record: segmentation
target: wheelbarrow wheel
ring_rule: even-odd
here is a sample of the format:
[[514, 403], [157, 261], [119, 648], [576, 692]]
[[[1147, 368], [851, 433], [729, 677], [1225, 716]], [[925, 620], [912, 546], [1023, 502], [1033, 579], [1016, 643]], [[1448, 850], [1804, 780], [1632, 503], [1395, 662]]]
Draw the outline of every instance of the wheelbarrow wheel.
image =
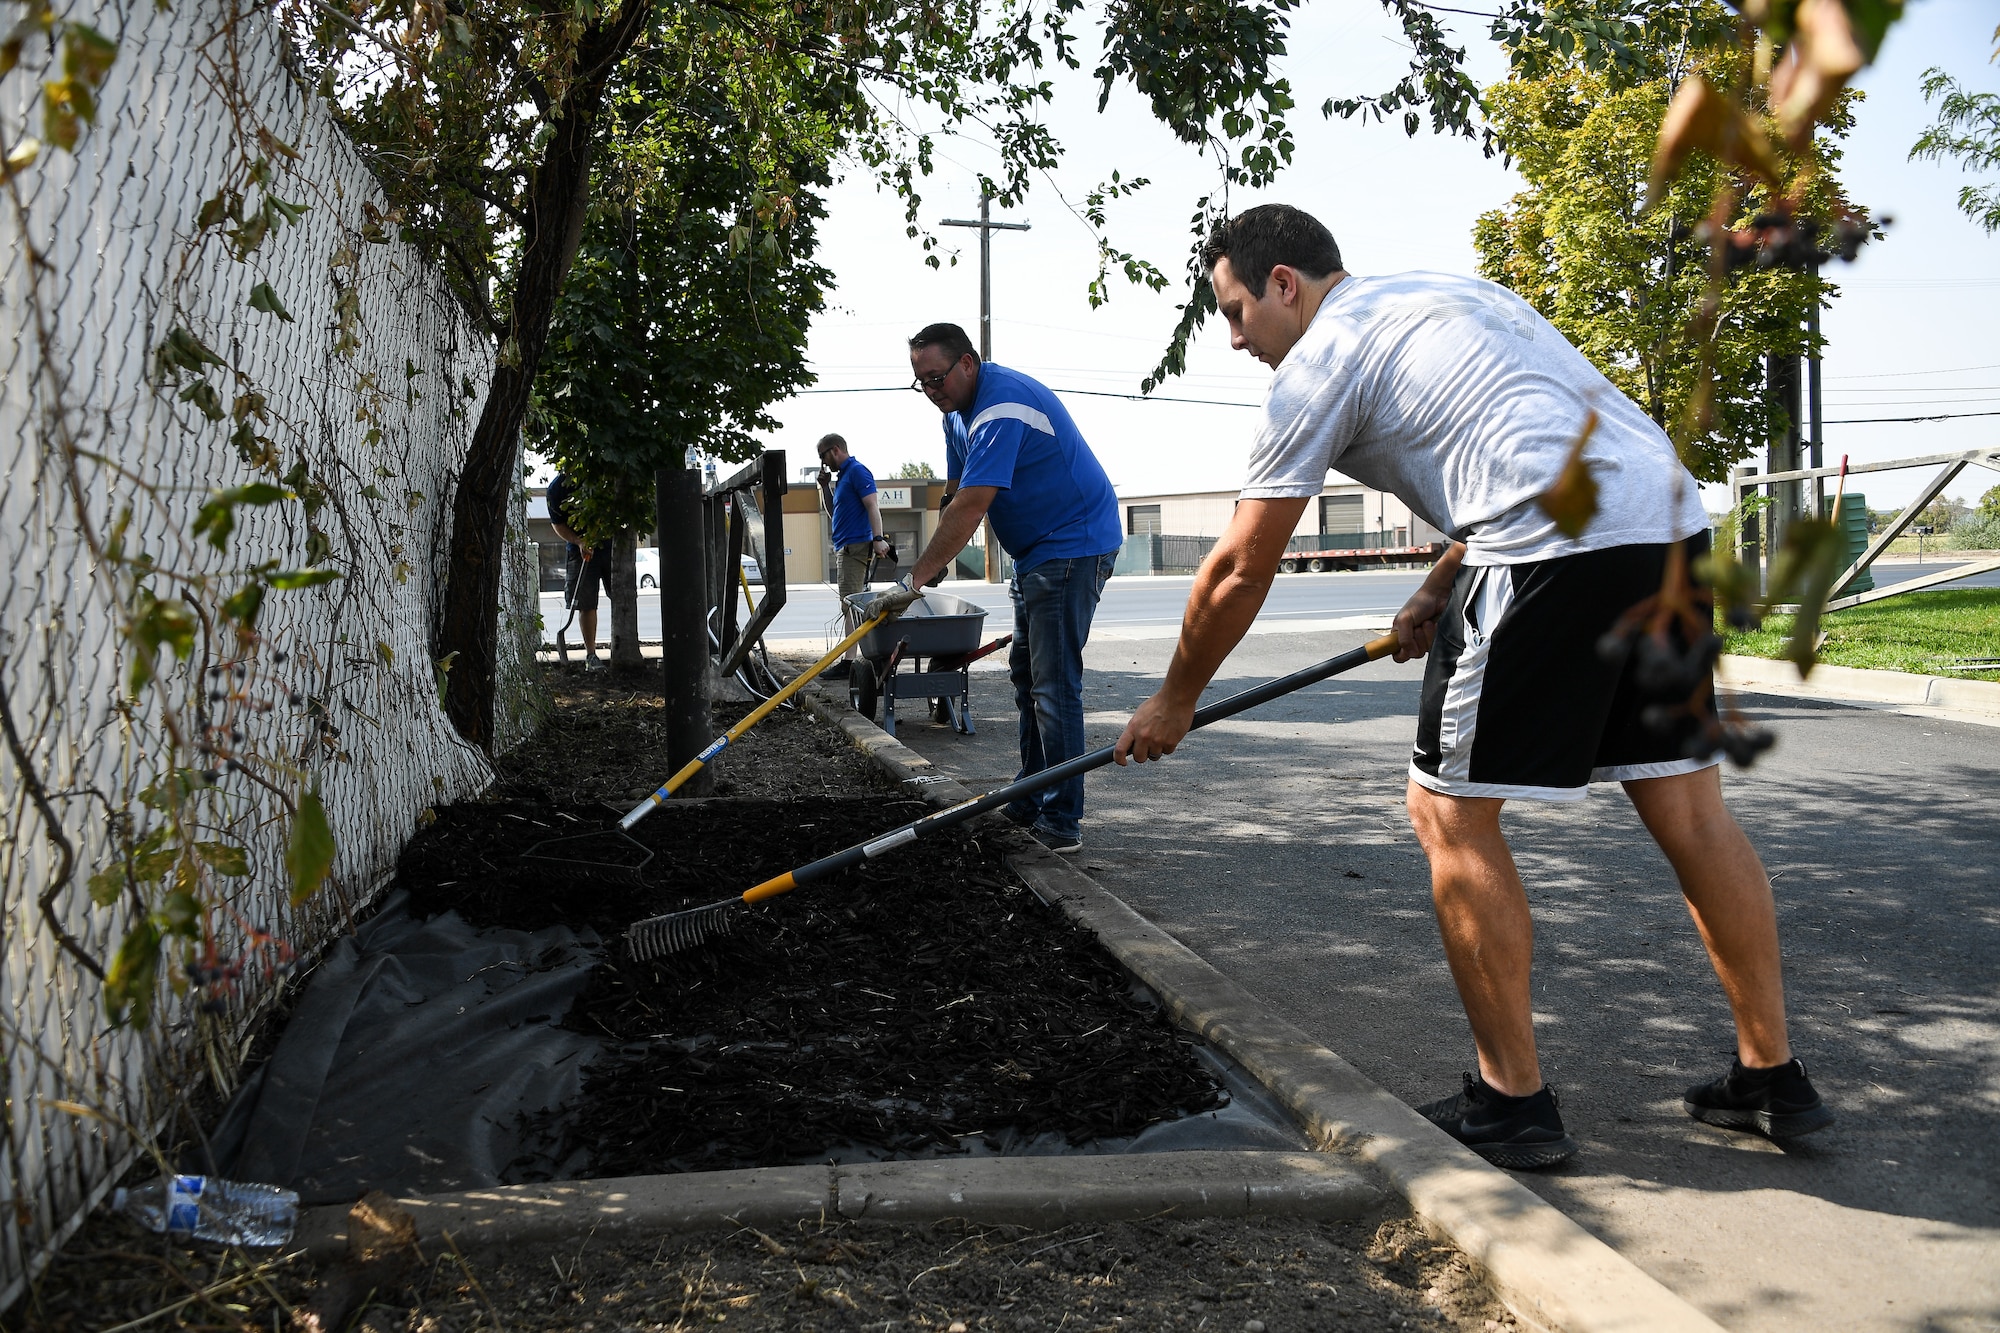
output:
[[854, 710], [871, 721], [875, 720], [879, 690], [873, 663], [864, 658], [855, 660], [852, 664], [849, 682], [850, 703]]
[[941, 696], [930, 699], [930, 714], [932, 722], [939, 725], [949, 725], [953, 721], [947, 699]]

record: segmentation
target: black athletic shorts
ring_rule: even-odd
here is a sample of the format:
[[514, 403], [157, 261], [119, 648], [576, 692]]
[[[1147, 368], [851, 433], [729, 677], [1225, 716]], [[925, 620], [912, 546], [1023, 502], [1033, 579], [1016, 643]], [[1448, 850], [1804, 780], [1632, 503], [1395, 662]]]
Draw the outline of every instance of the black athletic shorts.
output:
[[[1649, 704], [1682, 702], [1646, 697], [1634, 678], [1634, 654], [1607, 664], [1596, 647], [1625, 611], [1659, 590], [1668, 544], [1617, 547], [1524, 564], [1461, 567], [1427, 661], [1410, 779], [1442, 795], [1580, 801], [1593, 781], [1626, 781], [1695, 772], [1719, 762], [1719, 758], [1685, 759], [1683, 749], [1701, 721], [1688, 716], [1664, 733], [1645, 726], [1640, 715]], [[1686, 540], [1690, 562], [1709, 547], [1706, 531]], [[1706, 710], [1713, 716], [1713, 690], [1706, 694]]]
[[587, 566], [580, 548], [575, 544], [569, 544], [566, 551], [566, 592], [573, 607], [580, 612], [597, 610], [599, 601], [598, 594], [600, 586], [609, 595], [613, 548], [609, 542], [595, 547]]

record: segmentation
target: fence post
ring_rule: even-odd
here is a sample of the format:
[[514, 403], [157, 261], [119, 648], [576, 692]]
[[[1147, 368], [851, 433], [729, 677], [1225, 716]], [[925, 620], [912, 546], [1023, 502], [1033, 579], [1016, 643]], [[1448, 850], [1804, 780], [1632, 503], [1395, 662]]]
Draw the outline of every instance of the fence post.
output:
[[[662, 623], [662, 680], [667, 736], [666, 772], [676, 771], [708, 745], [711, 738], [711, 667], [706, 624], [711, 589], [702, 478], [698, 470], [662, 469], [656, 473], [656, 498], [660, 569], [660, 603]], [[706, 767], [679, 790], [682, 796], [711, 795], [714, 778]]]

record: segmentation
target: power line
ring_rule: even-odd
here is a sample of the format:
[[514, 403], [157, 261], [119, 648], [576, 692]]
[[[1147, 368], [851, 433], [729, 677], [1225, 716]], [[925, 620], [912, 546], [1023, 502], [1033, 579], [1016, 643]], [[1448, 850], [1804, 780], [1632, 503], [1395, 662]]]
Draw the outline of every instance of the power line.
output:
[[2000, 410], [1992, 411], [1970, 412], [1887, 418], [1841, 419], [1827, 419], [1821, 424], [1897, 424], [1920, 423], [1955, 419], [2000, 416]]

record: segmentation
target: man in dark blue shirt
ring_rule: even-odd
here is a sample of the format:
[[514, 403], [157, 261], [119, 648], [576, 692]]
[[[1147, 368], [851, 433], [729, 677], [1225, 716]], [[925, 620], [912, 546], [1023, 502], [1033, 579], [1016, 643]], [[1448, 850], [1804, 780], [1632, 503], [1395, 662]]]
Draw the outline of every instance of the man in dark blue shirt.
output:
[[[910, 573], [910, 587], [920, 587], [951, 563], [985, 518], [1015, 564], [1011, 589], [1015, 618], [1010, 667], [1020, 714], [1021, 777], [1083, 754], [1082, 654], [1099, 598], [1123, 541], [1114, 489], [1064, 407], [1050, 390], [1026, 375], [982, 360], [959, 325], [933, 324], [909, 340], [914, 386], [944, 413], [949, 499], [936, 533]], [[1055, 851], [1079, 851], [1085, 781], [1080, 777], [1006, 808], [1007, 816]]]
[[[819, 482], [827, 498], [832, 542], [838, 554], [838, 592], [844, 609], [848, 596], [865, 590], [872, 561], [889, 552], [877, 498], [878, 487], [871, 471], [849, 453], [843, 436], [829, 432], [817, 444], [821, 467]], [[844, 661], [822, 674], [829, 679], [845, 678], [852, 668]]]
[[550, 482], [545, 499], [551, 526], [566, 543], [566, 595], [568, 603], [576, 612], [586, 653], [585, 670], [602, 670], [605, 664], [596, 653], [596, 632], [598, 617], [598, 595], [600, 587], [609, 595], [613, 545], [608, 540], [591, 547], [571, 523], [569, 508], [573, 493], [571, 482], [559, 472]]

